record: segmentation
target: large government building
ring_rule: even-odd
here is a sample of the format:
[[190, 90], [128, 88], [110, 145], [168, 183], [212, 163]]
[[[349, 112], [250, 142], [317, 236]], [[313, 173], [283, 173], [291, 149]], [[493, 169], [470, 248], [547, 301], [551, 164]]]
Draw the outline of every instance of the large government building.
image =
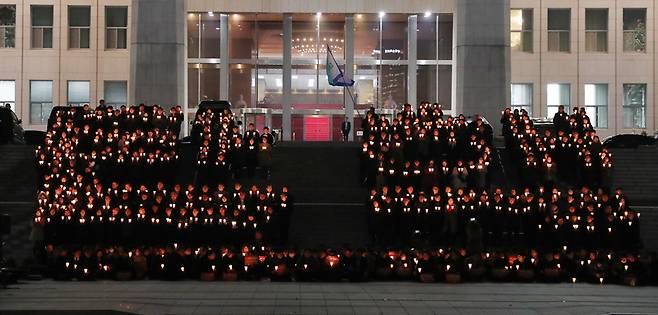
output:
[[[634, 132], [654, 133], [656, 129], [656, 29], [654, 14], [657, 2], [650, 0], [293, 0], [0, 0], [0, 102], [11, 104], [27, 129], [43, 129], [52, 106], [61, 105], [95, 104], [100, 98], [112, 105], [140, 103], [183, 106], [191, 119], [200, 100], [229, 100], [245, 121], [279, 130], [283, 140], [322, 141], [339, 139], [339, 124], [346, 119], [358, 122], [366, 108], [375, 107], [388, 114], [405, 103], [438, 102], [450, 113], [483, 114], [496, 123], [501, 109], [507, 106], [526, 109], [534, 117], [552, 117], [559, 105], [585, 107], [601, 135]], [[328, 85], [326, 71], [327, 46], [356, 85], [348, 89]]]

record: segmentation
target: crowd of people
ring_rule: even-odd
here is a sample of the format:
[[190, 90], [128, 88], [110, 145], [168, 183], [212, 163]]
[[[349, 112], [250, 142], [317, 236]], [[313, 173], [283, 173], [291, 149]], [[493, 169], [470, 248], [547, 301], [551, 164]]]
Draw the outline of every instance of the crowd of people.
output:
[[231, 178], [240, 179], [244, 168], [246, 168], [248, 177], [254, 178], [257, 167], [261, 168], [263, 178], [269, 178], [272, 164], [272, 146], [274, 142], [274, 137], [270, 132], [268, 127], [264, 127], [261, 134], [256, 130], [254, 124], [250, 122], [243, 136], [240, 132], [239, 126], [235, 124], [232, 112], [228, 108], [221, 111], [206, 110], [198, 113], [192, 127], [192, 134], [196, 143], [199, 147], [197, 156], [198, 170], [201, 175], [200, 182], [205, 183], [215, 181], [223, 182]]
[[68, 197], [78, 201], [60, 212], [41, 194], [38, 208], [33, 221], [48, 244], [63, 245], [91, 245], [98, 244], [138, 246], [143, 245], [159, 245], [175, 243], [195, 245], [237, 245], [247, 242], [259, 241], [265, 244], [286, 244], [289, 218], [293, 205], [287, 186], [277, 193], [270, 184], [261, 189], [254, 185], [246, 189], [238, 182], [228, 189], [221, 183], [215, 189], [203, 184], [198, 190], [192, 183], [183, 188], [179, 183], [169, 187], [160, 181], [153, 187], [142, 185], [134, 188], [130, 183], [120, 186], [114, 181], [106, 190], [100, 185], [91, 187], [88, 195], [84, 190], [76, 191]]
[[649, 285], [658, 283], [658, 258], [654, 255], [639, 255], [601, 250], [576, 250], [566, 247], [545, 252], [496, 250], [478, 253], [470, 253], [464, 248], [438, 248], [397, 250], [337, 249], [304, 249], [299, 251], [255, 245], [247, 245], [240, 247], [189, 247], [172, 244], [164, 247], [89, 247], [67, 248], [49, 246], [47, 252], [47, 262], [50, 277], [61, 280], [77, 279], [82, 280], [111, 279], [123, 280], [140, 279], [158, 279], [169, 280], [194, 279], [208, 281], [264, 280], [277, 281], [326, 281], [413, 280], [425, 282], [510, 281], [533, 282], [587, 282], [601, 284]]
[[[102, 105], [93, 110], [86, 105], [81, 107], [55, 108], [43, 144], [36, 149], [37, 163], [40, 181], [32, 234], [37, 257], [44, 258], [44, 245], [71, 246], [79, 245], [156, 246], [177, 242], [193, 246], [208, 245], [238, 245], [248, 241], [257, 241], [266, 244], [285, 244], [287, 240], [289, 216], [293, 208], [293, 202], [286, 186], [277, 193], [271, 185], [244, 187], [237, 181], [227, 188], [227, 177], [206, 177], [207, 184], [197, 185], [178, 182], [176, 177], [179, 154], [179, 135], [182, 115], [180, 106], [172, 108], [167, 116], [161, 107], [138, 106], [115, 109]], [[231, 156], [236, 150], [227, 149], [239, 143], [243, 136], [235, 130], [231, 113], [229, 108], [217, 116], [230, 118], [208, 124], [209, 129], [221, 127], [219, 132], [199, 132], [199, 143], [215, 143], [213, 150], [219, 156], [225, 153], [238, 164], [242, 158]], [[269, 134], [260, 135], [250, 128], [244, 135], [251, 143], [255, 139], [273, 140]], [[216, 112], [209, 110], [199, 116], [211, 118]], [[194, 126], [197, 130], [204, 122], [196, 121]], [[200, 157], [199, 164], [207, 160]]]
[[469, 120], [463, 115], [456, 117], [444, 117], [440, 104], [423, 102], [415, 112], [409, 104], [405, 104], [404, 109], [390, 122], [386, 117], [377, 115], [373, 109], [367, 112], [363, 121], [364, 141], [362, 145], [362, 175], [368, 187], [377, 187], [399, 185], [405, 186], [412, 185], [417, 189], [423, 188], [428, 189], [434, 185], [460, 187], [471, 187], [484, 188], [488, 186], [488, 170], [492, 152], [491, 148], [492, 130], [481, 117], [476, 116]]
[[508, 108], [503, 111], [501, 121], [506, 147], [516, 165], [524, 183], [532, 187], [538, 183], [545, 183], [561, 181], [573, 185], [584, 185], [595, 187], [604, 184], [603, 180], [607, 172], [612, 166], [611, 155], [602, 144], [588, 117], [584, 108], [574, 107], [571, 115], [566, 113], [564, 106], [560, 106], [553, 119], [553, 129], [549, 128], [540, 133], [535, 127], [533, 121], [525, 110], [512, 110]]
[[[603, 174], [612, 166], [610, 153], [603, 147], [584, 110], [575, 108], [573, 115], [567, 115], [562, 106], [554, 117], [554, 128], [538, 131], [525, 111], [504, 110], [501, 121], [510, 164], [519, 166], [522, 184], [506, 179], [503, 186], [492, 185], [488, 168], [492, 154], [492, 132], [490, 126], [477, 116], [470, 120], [461, 115], [456, 118], [444, 117], [438, 104], [421, 103], [416, 112], [407, 104], [392, 123], [370, 111], [363, 122], [364, 140], [362, 147], [363, 176], [370, 190], [368, 202], [368, 219], [373, 244], [378, 248], [403, 248], [408, 245], [421, 249], [442, 246], [446, 248], [462, 248], [471, 256], [494, 250], [507, 254], [494, 259], [509, 261], [524, 256], [510, 253], [536, 252], [541, 254], [532, 261], [571, 259], [576, 255], [592, 256], [590, 262], [601, 252], [622, 253], [633, 258], [641, 248], [639, 212], [633, 211], [620, 188], [612, 190], [605, 185]], [[587, 278], [586, 271], [572, 269], [568, 277]], [[507, 268], [517, 273], [526, 262], [519, 266]], [[592, 270], [589, 264], [582, 269]], [[571, 265], [563, 260], [562, 265]], [[537, 274], [538, 269], [530, 267]]]
[[364, 141], [361, 148], [362, 177], [370, 191], [367, 204], [372, 246], [366, 249], [287, 249], [288, 232], [294, 201], [286, 186], [277, 191], [271, 185], [243, 187], [240, 180], [245, 174], [251, 179], [259, 168], [264, 178], [269, 178], [274, 138], [266, 127], [260, 134], [250, 123], [242, 135], [230, 109], [210, 109], [198, 111], [191, 132], [196, 149], [196, 184], [178, 183], [172, 174], [178, 163], [181, 109], [175, 106], [167, 116], [161, 107], [82, 107], [56, 111], [43, 144], [37, 150], [40, 185], [32, 235], [37, 258], [46, 263], [49, 275], [56, 279], [167, 279], [307, 281], [357, 281], [403, 279], [426, 282], [497, 281], [556, 281], [639, 284], [656, 283], [658, 258], [637, 254], [641, 247], [639, 213], [631, 208], [621, 189], [609, 190], [601, 184], [600, 171], [611, 166], [609, 153], [602, 147], [583, 109], [568, 117], [561, 108], [555, 119], [555, 131], [547, 130], [540, 136], [525, 112], [505, 110], [501, 119], [506, 146], [511, 153], [511, 163], [523, 165], [524, 186], [493, 189], [488, 169], [493, 152], [492, 128], [482, 117], [444, 116], [440, 105], [423, 102], [415, 112], [409, 104], [391, 121], [370, 109], [363, 121]]
[[372, 189], [370, 193], [369, 213], [371, 232], [375, 243], [381, 246], [403, 246], [410, 243], [418, 247], [430, 245], [457, 246], [466, 248], [471, 252], [480, 252], [485, 248], [532, 248], [544, 250], [554, 250], [563, 247], [592, 250], [606, 249], [632, 251], [641, 248], [639, 213], [630, 208], [621, 188], [611, 193], [602, 188], [594, 190], [585, 187], [563, 191], [555, 187], [540, 187], [535, 190], [529, 188], [511, 189], [508, 193], [499, 188], [488, 190], [467, 189], [435, 186], [430, 191], [416, 190], [412, 185], [405, 188], [398, 185], [392, 188], [385, 186], [380, 189]]
[[181, 107], [173, 107], [167, 115], [162, 107], [148, 107], [143, 105], [132, 107], [123, 106], [116, 110], [111, 107], [99, 107], [92, 109], [86, 105], [81, 107], [60, 108], [54, 111], [45, 136], [45, 143], [37, 148], [36, 152], [39, 181], [41, 189], [40, 197], [46, 197], [50, 201], [63, 209], [72, 204], [73, 189], [82, 191], [93, 184], [109, 185], [112, 181], [145, 184], [153, 183], [158, 180], [166, 180], [165, 176], [169, 173], [163, 170], [175, 168], [179, 157], [177, 148], [182, 116]]

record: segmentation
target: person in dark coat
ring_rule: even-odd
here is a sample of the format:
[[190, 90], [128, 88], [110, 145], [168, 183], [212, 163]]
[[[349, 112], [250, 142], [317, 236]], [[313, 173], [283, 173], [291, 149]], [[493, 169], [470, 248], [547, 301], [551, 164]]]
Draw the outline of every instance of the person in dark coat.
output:
[[346, 118], [341, 124], [341, 130], [343, 137], [343, 139], [346, 143], [348, 141], [348, 137], [351, 130], [351, 122], [347, 120], [347, 116]]

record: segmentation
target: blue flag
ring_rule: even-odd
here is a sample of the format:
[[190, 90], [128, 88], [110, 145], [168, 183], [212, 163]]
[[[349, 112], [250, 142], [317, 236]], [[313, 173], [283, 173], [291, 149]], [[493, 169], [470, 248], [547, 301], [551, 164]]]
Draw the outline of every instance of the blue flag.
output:
[[328, 45], [326, 46], [327, 50], [326, 65], [327, 77], [328, 81], [331, 86], [353, 86], [355, 82], [351, 79], [346, 77], [342, 70], [341, 70]]

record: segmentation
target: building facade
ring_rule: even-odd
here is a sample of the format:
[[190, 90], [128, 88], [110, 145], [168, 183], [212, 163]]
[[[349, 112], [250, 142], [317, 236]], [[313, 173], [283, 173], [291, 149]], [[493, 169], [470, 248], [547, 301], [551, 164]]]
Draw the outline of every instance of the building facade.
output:
[[[170, 106], [179, 104], [185, 107], [190, 121], [199, 101], [210, 99], [229, 99], [245, 122], [271, 126], [289, 140], [330, 140], [339, 138], [338, 127], [343, 120], [354, 121], [355, 130], [364, 111], [371, 106], [389, 114], [407, 102], [414, 104], [423, 100], [440, 102], [448, 112], [479, 113], [490, 109], [494, 113], [509, 100], [509, 91], [502, 88], [509, 85], [509, 49], [508, 0], [418, 1], [409, 2], [364, 0], [354, 1], [290, 1], [258, 0], [239, 1], [167, 0], [0, 0], [0, 102], [11, 104], [27, 129], [42, 129], [53, 105], [95, 104], [100, 98], [112, 105], [146, 103]], [[327, 47], [357, 84], [347, 90], [328, 85], [325, 72]], [[499, 57], [495, 71], [479, 58], [465, 58], [479, 53]], [[478, 28], [488, 32], [493, 41], [484, 45], [474, 45]], [[501, 79], [485, 79], [480, 74], [484, 66]], [[468, 20], [473, 16], [490, 14], [488, 21]], [[468, 93], [479, 88], [485, 93]]]
[[[95, 103], [101, 98], [112, 104], [147, 102], [169, 106], [177, 104], [187, 107], [189, 120], [202, 99], [229, 99], [245, 121], [281, 130], [286, 139], [303, 140], [338, 139], [338, 125], [346, 119], [356, 122], [365, 109], [373, 106], [387, 113], [407, 102], [414, 104], [424, 100], [441, 103], [450, 113], [487, 113], [491, 121], [497, 121], [497, 112], [506, 104], [528, 110], [535, 117], [551, 117], [559, 105], [585, 107], [601, 135], [631, 132], [653, 133], [656, 129], [656, 25], [653, 18], [657, 0], [487, 0], [397, 1], [285, 1], [263, 0], [229, 1], [185, 0], [0, 0], [0, 103], [11, 103], [27, 129], [42, 129], [52, 105]], [[343, 68], [357, 83], [349, 90], [328, 85], [325, 66], [327, 45]], [[163, 59], [152, 58], [160, 51], [174, 52]], [[162, 94], [169, 102], [156, 98]], [[505, 49], [494, 49], [502, 43]]]
[[26, 129], [45, 129], [45, 123], [53, 105], [95, 104], [96, 100], [103, 98], [111, 104], [123, 104], [127, 102], [127, 87], [130, 81], [129, 74], [130, 55], [128, 49], [131, 38], [128, 25], [131, 12], [131, 0], [59, 1], [19, 0], [1, 0], [0, 5], [0, 103], [10, 103]]
[[585, 107], [599, 133], [603, 135], [646, 132], [653, 135], [657, 127], [655, 106], [656, 102], [656, 25], [655, 20], [656, 0], [512, 0], [510, 19], [512, 58], [511, 104], [517, 108], [525, 108], [535, 117], [551, 117], [559, 105]]

